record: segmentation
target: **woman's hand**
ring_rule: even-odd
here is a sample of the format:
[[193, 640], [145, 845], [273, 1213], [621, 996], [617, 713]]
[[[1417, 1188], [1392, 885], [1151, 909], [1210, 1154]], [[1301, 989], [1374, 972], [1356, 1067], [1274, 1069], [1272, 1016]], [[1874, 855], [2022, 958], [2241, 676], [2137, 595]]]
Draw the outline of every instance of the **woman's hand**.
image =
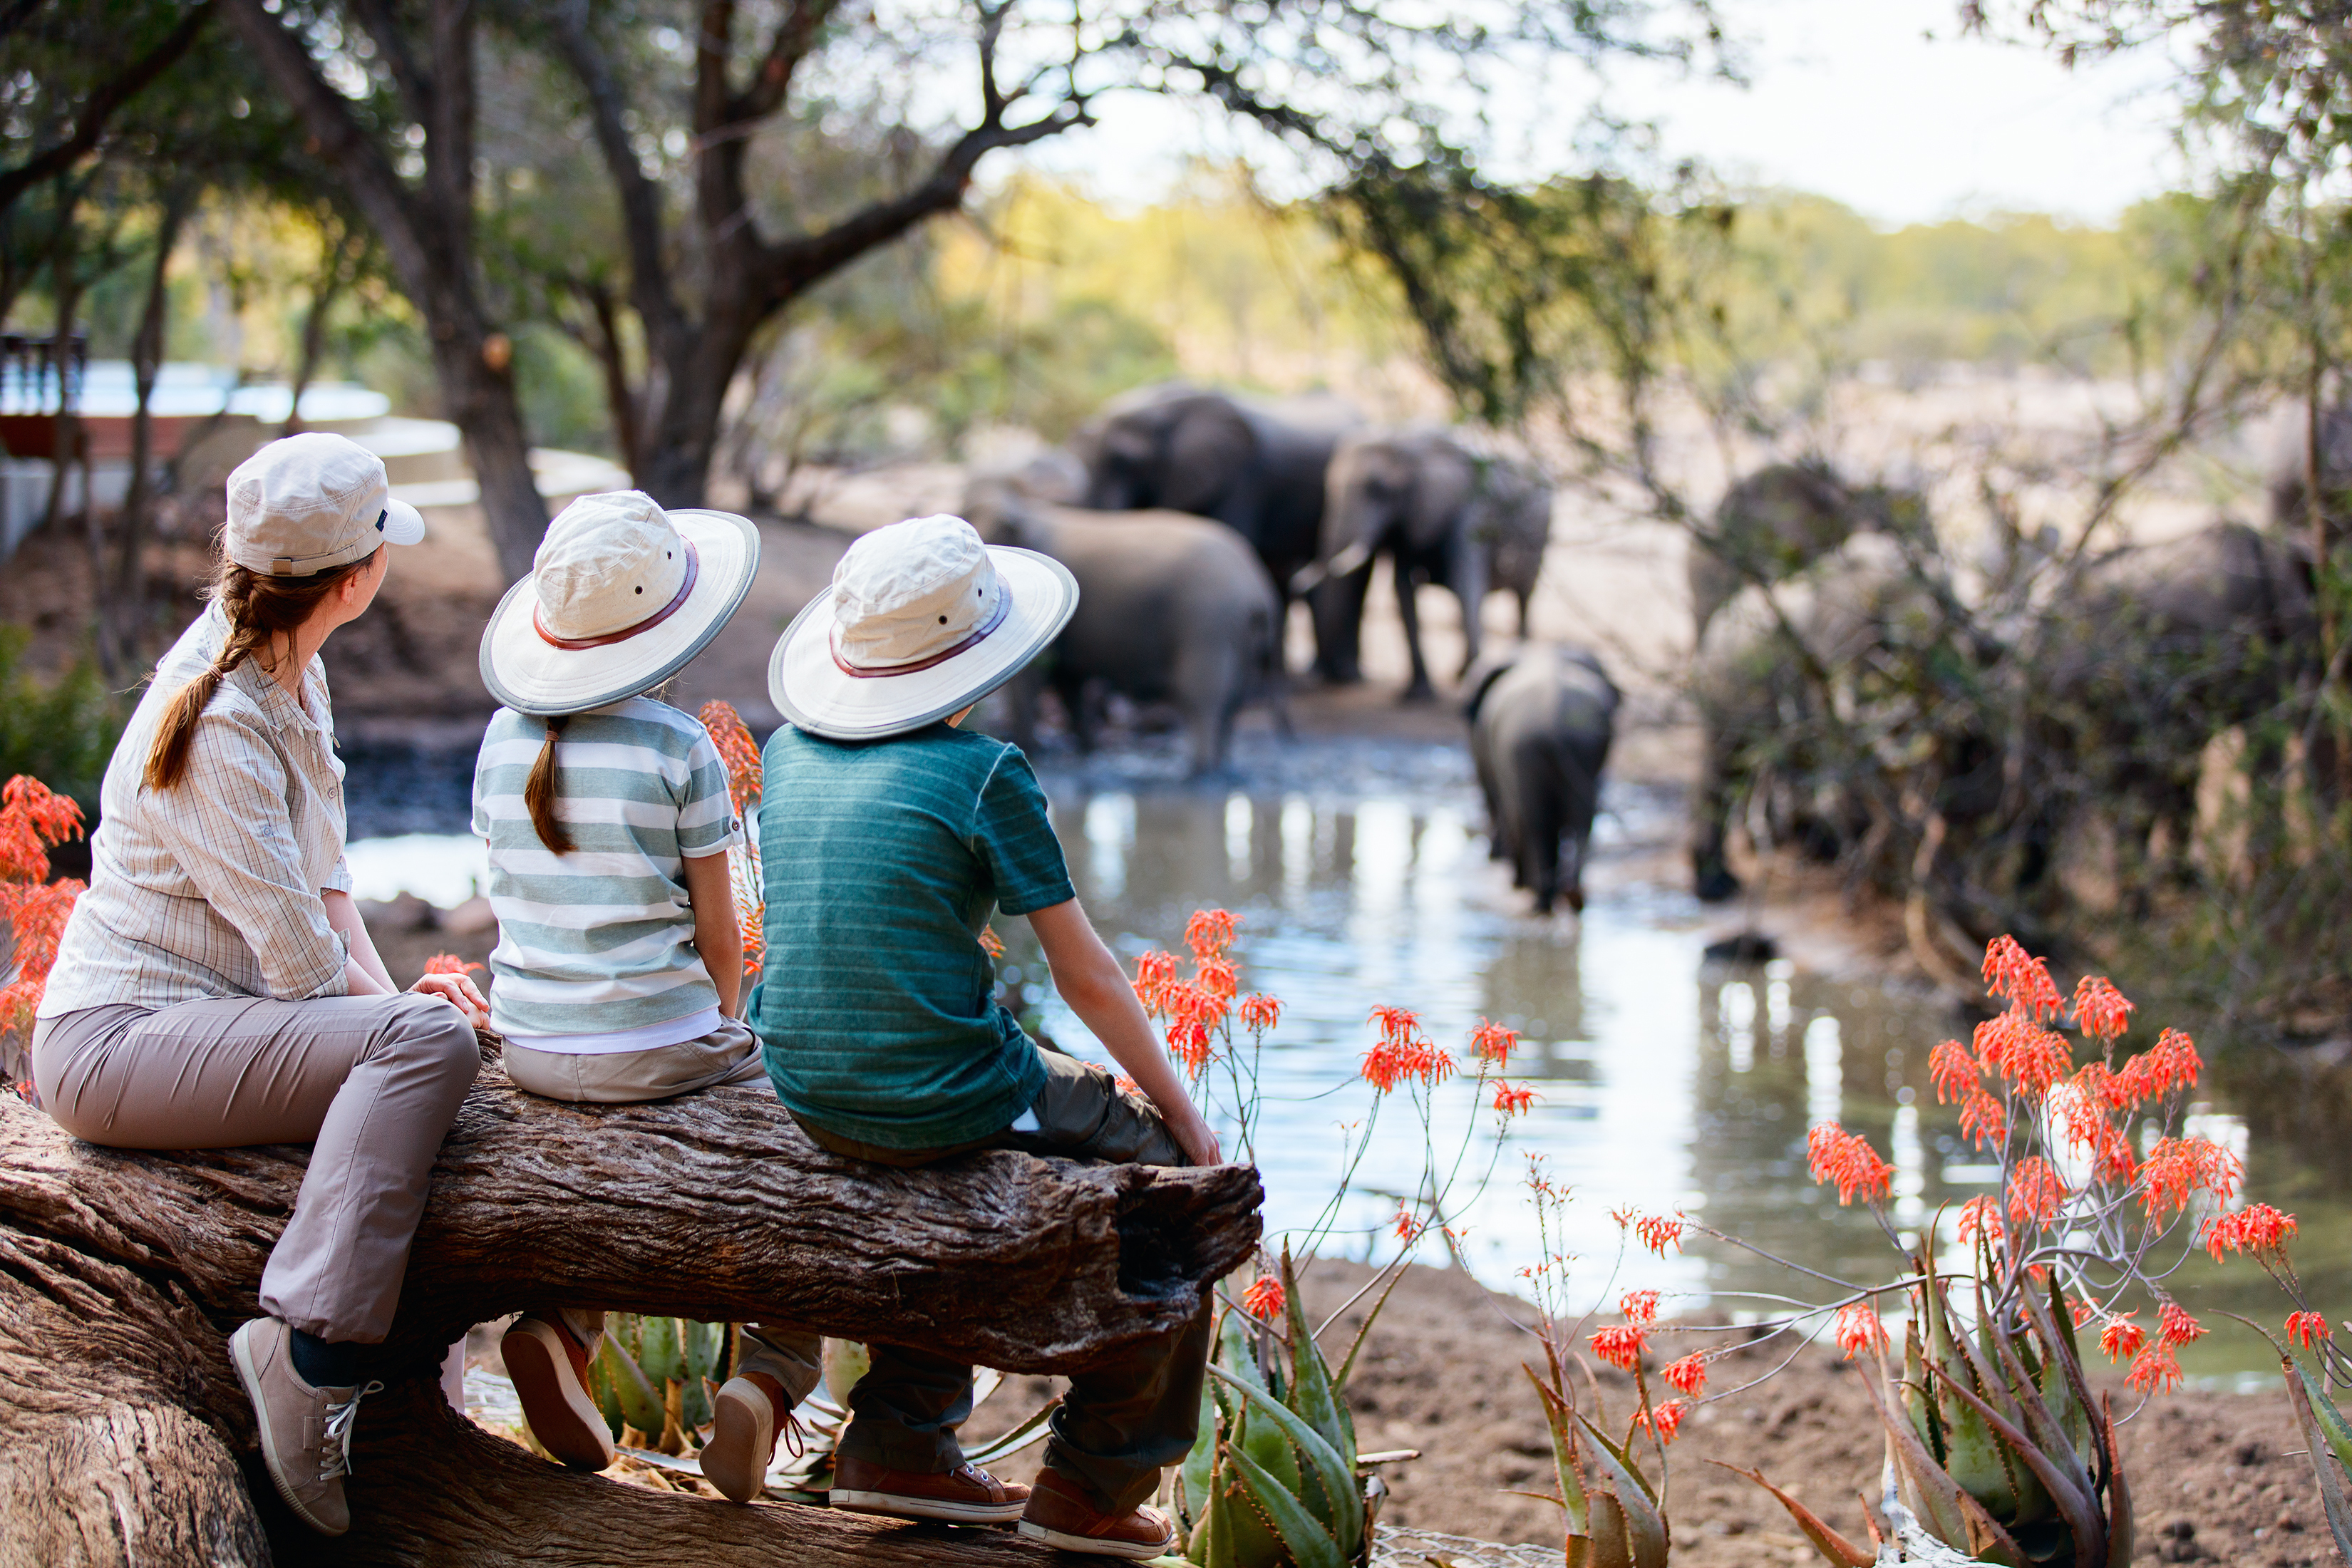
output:
[[438, 996], [457, 1007], [475, 1028], [488, 1027], [488, 1011], [486, 998], [467, 975], [461, 973], [435, 973], [422, 976], [410, 989], [414, 993]]

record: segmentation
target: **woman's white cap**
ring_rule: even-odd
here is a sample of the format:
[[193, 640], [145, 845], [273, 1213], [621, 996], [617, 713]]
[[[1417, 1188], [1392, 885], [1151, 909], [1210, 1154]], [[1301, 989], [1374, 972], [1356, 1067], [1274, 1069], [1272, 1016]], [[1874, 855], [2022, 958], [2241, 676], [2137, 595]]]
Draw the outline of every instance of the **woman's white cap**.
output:
[[769, 666], [769, 691], [774, 704], [796, 727], [836, 740], [875, 740], [920, 728], [967, 708], [1019, 671], [1062, 631], [1078, 605], [1077, 584], [1059, 563], [1034, 552], [984, 544], [970, 523], [958, 517], [937, 515], [894, 523], [856, 539], [837, 564], [831, 589], [805, 605], [777, 643]]
[[697, 509], [665, 510], [644, 493], [632, 490], [580, 496], [551, 521], [534, 559], [533, 574], [511, 587], [494, 613], [480, 646], [480, 670], [486, 686], [499, 701], [519, 712], [551, 717], [603, 706], [654, 687], [688, 663], [727, 623], [747, 593], [759, 563], [759, 537], [754, 524], [733, 514]]
[[231, 562], [258, 574], [283, 577], [307, 576], [363, 560], [384, 542], [412, 546], [425, 538], [424, 521], [415, 508], [391, 497], [384, 465], [377, 456], [345, 437], [309, 431], [266, 444], [232, 471], [226, 484], [227, 516], [223, 546]]

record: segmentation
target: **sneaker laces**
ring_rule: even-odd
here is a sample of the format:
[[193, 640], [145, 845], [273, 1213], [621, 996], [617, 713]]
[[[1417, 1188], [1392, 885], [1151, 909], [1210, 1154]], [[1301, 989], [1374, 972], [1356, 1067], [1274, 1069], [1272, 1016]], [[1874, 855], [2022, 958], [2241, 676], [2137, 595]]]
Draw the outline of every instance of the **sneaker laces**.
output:
[[384, 1388], [384, 1383], [371, 1380], [357, 1389], [348, 1400], [329, 1403], [325, 1426], [325, 1438], [320, 1459], [320, 1479], [322, 1482], [334, 1480], [352, 1473], [351, 1447], [358, 1406], [363, 1398]]

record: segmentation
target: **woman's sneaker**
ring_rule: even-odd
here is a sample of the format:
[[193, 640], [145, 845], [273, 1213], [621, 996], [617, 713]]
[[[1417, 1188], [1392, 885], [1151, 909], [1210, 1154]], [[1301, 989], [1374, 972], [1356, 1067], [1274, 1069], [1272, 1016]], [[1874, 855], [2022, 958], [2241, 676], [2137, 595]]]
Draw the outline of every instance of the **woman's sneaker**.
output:
[[703, 1477], [731, 1500], [746, 1504], [760, 1497], [781, 1434], [791, 1420], [792, 1398], [780, 1380], [763, 1372], [748, 1372], [730, 1378], [714, 1396], [712, 1436], [698, 1456]]
[[532, 1436], [549, 1454], [572, 1469], [593, 1471], [607, 1468], [617, 1457], [606, 1424], [587, 1386], [588, 1366], [597, 1348], [595, 1340], [583, 1341], [558, 1313], [525, 1313], [508, 1329], [501, 1342], [501, 1353]]
[[1177, 1532], [1170, 1520], [1154, 1509], [1139, 1506], [1121, 1513], [1105, 1513], [1096, 1509], [1076, 1487], [1051, 1470], [1041, 1470], [1018, 1526], [1019, 1534], [1074, 1552], [1141, 1560], [1165, 1555], [1176, 1549]]
[[292, 1367], [290, 1327], [270, 1317], [245, 1322], [230, 1338], [231, 1359], [257, 1415], [266, 1468], [286, 1504], [310, 1527], [322, 1535], [340, 1536], [349, 1530], [350, 1515], [342, 1480], [350, 1469], [350, 1445], [359, 1401], [384, 1385], [376, 1381], [342, 1387], [313, 1387]]
[[1001, 1481], [969, 1461], [944, 1474], [890, 1469], [870, 1461], [845, 1457], [839, 1458], [828, 1500], [833, 1508], [856, 1512], [969, 1524], [1012, 1524], [1022, 1519], [1031, 1495], [1028, 1487]]

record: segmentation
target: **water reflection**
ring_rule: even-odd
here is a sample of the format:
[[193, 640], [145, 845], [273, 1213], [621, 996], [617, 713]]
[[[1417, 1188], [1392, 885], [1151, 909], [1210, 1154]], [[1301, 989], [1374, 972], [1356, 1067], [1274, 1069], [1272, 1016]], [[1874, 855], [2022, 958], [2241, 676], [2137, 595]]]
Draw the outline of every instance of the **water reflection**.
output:
[[[1988, 1190], [1998, 1173], [1959, 1138], [1951, 1108], [1936, 1106], [1926, 1074], [1930, 1046], [1965, 1026], [1913, 994], [1795, 970], [1709, 963], [1696, 906], [1654, 886], [1600, 891], [1581, 921], [1532, 919], [1502, 867], [1487, 860], [1478, 806], [1467, 782], [1368, 795], [1302, 791], [1086, 790], [1047, 775], [1079, 895], [1122, 953], [1176, 945], [1192, 909], [1221, 904], [1243, 916], [1244, 985], [1280, 995], [1286, 1008], [1263, 1068], [1267, 1113], [1255, 1150], [1266, 1178], [1270, 1233], [1310, 1225], [1339, 1178], [1343, 1123], [1361, 1122], [1370, 1099], [1351, 1075], [1372, 1037], [1366, 1013], [1378, 1002], [1414, 1007], [1433, 1037], [1457, 1052], [1482, 1016], [1522, 1029], [1526, 1042], [1511, 1073], [1540, 1090], [1534, 1111], [1515, 1124], [1485, 1197], [1458, 1217], [1472, 1268], [1507, 1288], [1536, 1246], [1519, 1181], [1530, 1152], [1575, 1194], [1569, 1240], [1588, 1300], [1606, 1292], [1620, 1242], [1612, 1210], [1685, 1211], [1727, 1233], [1841, 1279], [1883, 1279], [1894, 1257], [1865, 1211], [1843, 1208], [1805, 1177], [1803, 1131], [1827, 1119], [1865, 1133], [1895, 1166], [1891, 1220], [1910, 1237]], [[2267, 1121], [2205, 1105], [2190, 1126], [2248, 1158], [2250, 1191], [2302, 1215], [2304, 1270], [2317, 1300], [2352, 1297], [2345, 1258], [2352, 1224], [2338, 1182], [2296, 1154], [2288, 1121], [2312, 1091], [2301, 1080], [2252, 1087]], [[1350, 1254], [1386, 1246], [1387, 1226], [1423, 1162], [1421, 1130], [1400, 1102], [1383, 1108], [1337, 1243]], [[384, 897], [404, 886], [445, 904], [469, 894], [480, 848], [469, 839], [414, 837], [352, 846], [362, 897]], [[1666, 1286], [1734, 1311], [1792, 1286], [1785, 1272], [1733, 1247], [1695, 1241], [1686, 1254], [1633, 1263], [1641, 1283]], [[2273, 1321], [2285, 1310], [2253, 1269], [2215, 1270], [2197, 1255], [2178, 1283], [2192, 1298]], [[1086, 1049], [1086, 1033], [1051, 994], [1024, 921], [999, 921], [1051, 1036]], [[1437, 1147], [1493, 1119], [1459, 1082], [1435, 1096]], [[1613, 793], [1598, 846], [1604, 858], [1660, 807]], [[2195, 1372], [2256, 1364], [2261, 1350], [2214, 1333], [2184, 1358]], [[2341, 1152], [2332, 1125], [2318, 1125], [2315, 1146]]]

